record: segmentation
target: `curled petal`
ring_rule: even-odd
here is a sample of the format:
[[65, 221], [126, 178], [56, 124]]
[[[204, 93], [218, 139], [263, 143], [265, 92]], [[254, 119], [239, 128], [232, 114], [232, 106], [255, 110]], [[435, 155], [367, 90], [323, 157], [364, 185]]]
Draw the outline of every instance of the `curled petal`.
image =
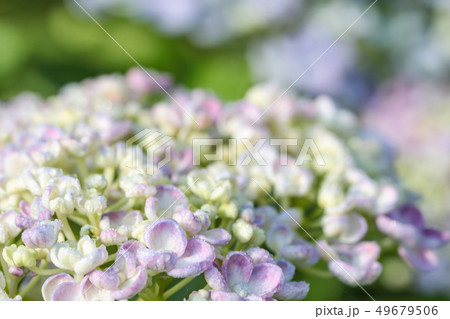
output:
[[162, 214], [164, 214], [164, 217], [172, 217], [173, 213], [177, 211], [182, 207], [187, 207], [188, 203], [188, 200], [184, 193], [178, 188], [174, 186], [170, 185], [158, 185], [156, 188], [157, 191], [154, 197], [157, 199], [157, 205], [158, 217], [162, 217]]
[[18, 267], [8, 266], [8, 272], [12, 275], [16, 277], [19, 277], [23, 275], [23, 273], [24, 273], [22, 268]]
[[216, 301], [243, 301], [246, 299], [244, 299], [237, 294], [235, 293], [220, 291], [213, 290], [209, 293], [211, 293], [211, 300]]
[[179, 224], [172, 219], [159, 219], [148, 227], [145, 232], [144, 236], [144, 240], [146, 244], [151, 250], [156, 251], [161, 251], [174, 252], [177, 256], [181, 256], [184, 252], [187, 244], [187, 239], [186, 234]]
[[351, 213], [346, 215], [334, 215], [326, 216], [322, 219], [323, 229], [326, 236], [330, 237], [334, 237], [338, 238], [340, 242], [349, 244], [358, 242], [359, 240], [363, 238], [367, 231], [368, 227], [366, 220], [361, 215]]
[[170, 276], [178, 278], [192, 277], [196, 276], [200, 274], [209, 268], [212, 264], [215, 258], [214, 247], [199, 239], [194, 238], [190, 238], [187, 242], [186, 250], [182, 256], [178, 258], [174, 269], [168, 272]]
[[429, 228], [423, 230], [422, 235], [421, 245], [430, 249], [437, 249], [441, 248], [447, 244], [450, 240], [450, 232], [445, 232], [434, 229]]
[[202, 227], [202, 224], [200, 219], [195, 216], [193, 212], [186, 208], [174, 213], [172, 217], [175, 221], [177, 221], [186, 232], [191, 234], [195, 234], [201, 231]]
[[123, 211], [116, 211], [107, 213], [102, 215], [101, 221], [101, 225], [108, 225], [104, 228], [111, 228], [116, 229], [124, 225], [128, 226], [132, 226], [143, 220], [141, 212], [136, 210], [131, 212]]
[[401, 223], [394, 219], [389, 216], [389, 214], [385, 214], [377, 217], [376, 222], [378, 229], [382, 232], [388, 235], [393, 238], [398, 240], [411, 246], [415, 246], [420, 238], [420, 230], [412, 224], [405, 224]]
[[284, 281], [287, 282], [292, 280], [295, 274], [295, 266], [291, 263], [285, 260], [281, 259], [280, 260], [276, 260], [276, 264], [282, 269], [284, 276]]
[[315, 264], [319, 259], [319, 255], [317, 250], [314, 246], [306, 242], [290, 245], [283, 247], [279, 252], [279, 256], [299, 266], [303, 265], [308, 266]]
[[227, 289], [226, 283], [224, 278], [217, 264], [213, 263], [213, 265], [205, 271], [204, 275], [206, 281], [210, 287], [214, 290], [222, 291], [226, 291]]
[[277, 252], [285, 246], [290, 244], [294, 238], [294, 234], [291, 228], [283, 224], [277, 224], [269, 229], [267, 233], [266, 242], [268, 247], [273, 251]]
[[100, 247], [95, 249], [94, 251], [89, 254], [82, 257], [75, 265], [74, 270], [77, 275], [82, 275], [86, 274], [104, 263], [108, 257], [108, 253], [105, 246], [101, 245]]
[[202, 239], [203, 240], [214, 246], [222, 246], [227, 244], [231, 239], [231, 234], [228, 233], [225, 229], [221, 228], [218, 228], [214, 229], [208, 230], [203, 233], [196, 236], [196, 238]]
[[58, 220], [53, 221], [47, 221], [41, 222], [32, 228], [25, 230], [22, 234], [22, 239], [25, 245], [30, 248], [49, 248], [53, 246], [56, 242], [59, 232], [62, 228], [62, 223]]
[[265, 263], [263, 264], [259, 264], [255, 266], [248, 282], [248, 293], [262, 297], [271, 297], [279, 288], [282, 284], [284, 280], [283, 273], [280, 267], [273, 264]]
[[128, 278], [125, 282], [121, 284], [117, 290], [111, 292], [111, 297], [117, 300], [127, 299], [131, 298], [146, 287], [148, 275], [144, 267], [139, 266], [136, 271], [135, 275], [130, 278]]
[[93, 270], [89, 275], [90, 282], [96, 287], [100, 289], [115, 290], [117, 289], [120, 283], [119, 272], [118, 268], [116, 266], [112, 266], [105, 271]]
[[61, 273], [52, 276], [47, 279], [44, 283], [41, 290], [44, 301], [48, 301], [52, 300], [52, 295], [54, 291], [60, 284], [65, 283], [73, 283], [74, 279], [69, 275], [65, 273]]
[[154, 197], [148, 197], [146, 201], [144, 211], [146, 216], [148, 220], [153, 221], [157, 220], [158, 219], [157, 208], [157, 204], [158, 200]]
[[437, 255], [434, 251], [427, 249], [420, 248], [416, 249], [409, 249], [402, 246], [399, 249], [399, 255], [415, 268], [425, 272], [429, 272], [435, 270], [439, 264], [439, 260]]
[[103, 289], [99, 288], [95, 285], [93, 283], [90, 278], [90, 276], [85, 276], [80, 284], [80, 287], [81, 293], [85, 301], [112, 301], [113, 299], [110, 294], [110, 291], [108, 290]]
[[381, 273], [382, 269], [382, 265], [378, 262], [374, 262], [364, 267], [356, 267], [352, 265], [342, 261], [338, 260], [334, 260], [329, 263], [329, 268], [330, 272], [343, 282], [351, 286], [363, 285], [367, 285], [373, 283], [378, 277]]
[[107, 229], [109, 230], [102, 230], [99, 236], [100, 241], [107, 246], [115, 245], [119, 245], [123, 243], [128, 240], [127, 236], [119, 234], [118, 232], [112, 229]]
[[278, 290], [275, 295], [276, 298], [280, 300], [301, 300], [305, 298], [309, 291], [309, 284], [303, 281], [299, 282], [287, 282], [282, 285]]
[[229, 288], [232, 288], [237, 285], [248, 282], [252, 273], [253, 269], [253, 265], [252, 261], [249, 256], [242, 252], [230, 252], [227, 256], [223, 263], [222, 267], [225, 279]]
[[134, 275], [137, 269], [139, 262], [138, 263], [137, 252], [138, 250], [146, 247], [141, 243], [132, 239], [131, 241], [128, 241], [119, 247], [116, 257], [116, 264], [121, 271], [125, 272], [128, 276]]
[[142, 248], [137, 251], [137, 256], [140, 264], [146, 268], [152, 270], [160, 272], [166, 272], [172, 270], [175, 266], [177, 259], [177, 255], [174, 253], [165, 251], [161, 252], [157, 252], [146, 248]]
[[264, 263], [274, 263], [274, 260], [271, 255], [267, 250], [257, 247], [252, 247], [246, 251], [247, 254], [251, 259], [254, 265]]
[[84, 300], [84, 298], [81, 292], [81, 288], [79, 283], [73, 282], [64, 282], [57, 286], [54, 290], [51, 296], [51, 301], [80, 301]]

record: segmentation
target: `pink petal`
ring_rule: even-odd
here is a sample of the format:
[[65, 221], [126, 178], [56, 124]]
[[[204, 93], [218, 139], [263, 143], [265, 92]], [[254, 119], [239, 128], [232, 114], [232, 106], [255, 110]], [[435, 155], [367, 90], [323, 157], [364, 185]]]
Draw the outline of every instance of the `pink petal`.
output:
[[225, 229], [221, 228], [217, 228], [209, 230], [208, 230], [203, 233], [196, 236], [196, 238], [202, 239], [203, 240], [214, 246], [222, 246], [228, 244], [228, 243], [231, 239], [231, 234], [226, 231]]
[[271, 297], [278, 289], [284, 281], [283, 273], [280, 267], [273, 264], [266, 263], [264, 264], [259, 264], [255, 266], [248, 282], [248, 293], [263, 297]]
[[118, 290], [112, 291], [111, 293], [111, 297], [117, 300], [127, 299], [131, 298], [139, 292], [146, 287], [148, 275], [144, 267], [139, 266], [137, 269], [136, 274], [130, 278], [127, 279], [123, 284], [119, 286]]
[[118, 245], [122, 244], [123, 243], [128, 240], [127, 236], [119, 234], [118, 232], [112, 229], [102, 230], [99, 236], [100, 241], [107, 246]]
[[144, 237], [144, 242], [146, 243], [147, 247], [154, 251], [159, 251], [174, 252], [178, 256], [182, 256], [186, 248], [187, 242], [186, 234], [179, 224], [172, 219], [159, 219], [148, 227], [145, 232]]
[[173, 214], [175, 212], [181, 208], [179, 207], [187, 207], [188, 203], [188, 199], [182, 191], [176, 187], [171, 185], [158, 185], [156, 188], [157, 191], [155, 196], [154, 196], [157, 200], [157, 207], [158, 217], [163, 217], [170, 218]]
[[85, 299], [84, 298], [81, 292], [80, 284], [75, 282], [64, 282], [57, 286], [53, 292], [51, 296], [51, 301], [82, 301]]
[[80, 284], [80, 287], [81, 293], [85, 301], [112, 301], [113, 299], [110, 295], [110, 291], [103, 289], [99, 288], [93, 284], [90, 278], [90, 276], [85, 276]]
[[53, 293], [56, 288], [61, 284], [66, 282], [70, 283], [74, 283], [74, 279], [68, 274], [64, 273], [60, 273], [52, 276], [48, 278], [47, 279], [44, 283], [41, 290], [44, 301], [50, 301]]
[[134, 240], [130, 240], [125, 243], [119, 247], [116, 257], [116, 264], [119, 269], [127, 274], [127, 275], [132, 276], [136, 271], [138, 266], [137, 251], [141, 248], [146, 248], [143, 244], [139, 242]]
[[91, 283], [96, 287], [102, 289], [113, 290], [117, 289], [120, 283], [120, 279], [118, 275], [119, 274], [119, 270], [116, 266], [112, 266], [105, 271], [94, 270], [88, 275]]
[[62, 223], [58, 220], [53, 221], [47, 221], [41, 222], [32, 228], [25, 230], [22, 234], [22, 239], [25, 245], [30, 248], [49, 248], [53, 246], [56, 242], [59, 232], [62, 228]]
[[241, 252], [230, 252], [225, 259], [222, 267], [225, 279], [227, 283], [228, 287], [232, 288], [237, 285], [248, 282], [252, 273], [253, 269], [253, 264], [250, 258], [245, 253]]
[[177, 256], [175, 253], [166, 251], [160, 252], [156, 252], [150, 249], [142, 248], [137, 251], [137, 256], [140, 264], [146, 268], [152, 270], [160, 272], [166, 272], [172, 270], [175, 266], [177, 260]]
[[267, 250], [257, 247], [252, 247], [246, 251], [247, 254], [251, 259], [254, 265], [264, 263], [273, 263], [275, 262], [271, 255]]
[[202, 224], [198, 217], [197, 219], [193, 212], [186, 208], [174, 213], [172, 217], [175, 221], [177, 221], [186, 232], [191, 234], [195, 234], [201, 231], [202, 227]]
[[227, 289], [226, 283], [224, 278], [217, 264], [213, 263], [213, 265], [204, 272], [205, 279], [208, 284], [212, 289], [213, 290], [226, 291]]
[[182, 256], [178, 258], [177, 262], [174, 269], [168, 272], [168, 275], [174, 277], [179, 278], [192, 277], [196, 276], [200, 274], [209, 268], [212, 264], [215, 258], [214, 247], [199, 239], [194, 238], [190, 238], [187, 242], [186, 250]]

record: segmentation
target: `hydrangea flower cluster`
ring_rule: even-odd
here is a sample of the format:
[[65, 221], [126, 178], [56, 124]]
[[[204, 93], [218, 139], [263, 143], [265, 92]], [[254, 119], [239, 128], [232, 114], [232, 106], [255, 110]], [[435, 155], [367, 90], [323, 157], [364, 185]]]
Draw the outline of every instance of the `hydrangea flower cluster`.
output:
[[[22, 95], [0, 107], [0, 244], [1, 256], [0, 295], [2, 299], [89, 300], [167, 300], [187, 289], [191, 293], [180, 297], [190, 300], [299, 300], [308, 296], [309, 284], [302, 280], [302, 275], [311, 271], [328, 272], [348, 285], [365, 285], [373, 283], [382, 272], [379, 239], [399, 248], [400, 255], [415, 268], [429, 271], [437, 265], [432, 251], [450, 242], [450, 234], [425, 227], [421, 212], [410, 206], [401, 206], [403, 193], [390, 175], [381, 146], [365, 150], [362, 157], [359, 146], [369, 137], [359, 133], [356, 117], [352, 113], [338, 108], [326, 97], [308, 100], [289, 93], [281, 96], [265, 114], [265, 107], [283, 93], [274, 86], [264, 85], [253, 87], [241, 101], [225, 103], [210, 93], [200, 90], [190, 91], [174, 86], [167, 75], [152, 73], [159, 86], [140, 69], [132, 69], [125, 76], [115, 75], [105, 76], [66, 86], [59, 95], [44, 100], [32, 95]], [[130, 140], [145, 129], [151, 129], [171, 137], [168, 162], [159, 165], [168, 152], [150, 154], [146, 145], [129, 145]], [[322, 161], [316, 161], [297, 144], [259, 143], [275, 136], [280, 142], [312, 138]], [[224, 157], [196, 156], [192, 140], [221, 141], [198, 156], [219, 149]], [[250, 146], [258, 145], [258, 153], [264, 164], [254, 159]], [[381, 231], [368, 232], [376, 224]]]

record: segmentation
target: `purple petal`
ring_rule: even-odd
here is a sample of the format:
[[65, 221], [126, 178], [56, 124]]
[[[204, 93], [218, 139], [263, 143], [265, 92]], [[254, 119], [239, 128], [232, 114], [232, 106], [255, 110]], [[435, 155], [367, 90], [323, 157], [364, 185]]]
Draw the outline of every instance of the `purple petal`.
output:
[[155, 197], [158, 201], [158, 212], [161, 214], [166, 214], [171, 217], [173, 213], [178, 210], [179, 207], [187, 207], [188, 203], [188, 200], [185, 194], [178, 188], [174, 186], [170, 185], [158, 185], [156, 188], [157, 192]]
[[65, 283], [73, 283], [74, 279], [68, 274], [64, 273], [60, 273], [52, 276], [48, 278], [47, 279], [44, 283], [41, 290], [44, 301], [48, 301], [52, 300], [52, 295], [54, 291], [60, 284]]
[[175, 266], [177, 260], [177, 256], [175, 253], [166, 251], [161, 252], [157, 252], [146, 248], [142, 248], [137, 251], [137, 256], [140, 264], [146, 268], [152, 270], [160, 272], [166, 272], [172, 270]]
[[182, 228], [177, 222], [172, 219], [159, 219], [148, 227], [145, 232], [144, 237], [144, 242], [146, 243], [147, 247], [154, 251], [161, 251], [174, 252], [178, 256], [182, 256], [186, 248], [187, 243], [187, 239], [186, 234]]
[[119, 271], [116, 266], [112, 266], [105, 271], [95, 270], [90, 273], [89, 276], [90, 281], [95, 287], [103, 289], [112, 290], [116, 290], [120, 284]]
[[280, 260], [276, 260], [276, 264], [282, 269], [284, 277], [284, 281], [287, 282], [292, 280], [295, 274], [295, 266], [291, 263], [285, 260], [281, 259]]
[[420, 237], [420, 229], [412, 224], [405, 224], [398, 221], [390, 217], [389, 214], [377, 216], [376, 223], [379, 230], [384, 233], [395, 239], [407, 244], [411, 246], [415, 246]]
[[310, 266], [316, 263], [319, 259], [319, 255], [317, 250], [314, 246], [307, 242], [302, 240], [297, 239], [295, 242], [299, 243], [283, 247], [280, 249], [279, 254], [280, 258], [286, 259], [291, 262], [298, 266]]
[[231, 240], [231, 236], [225, 229], [221, 228], [218, 228], [210, 230], [204, 232], [204, 233], [198, 235], [195, 237], [203, 240], [214, 246], [222, 246], [227, 244]]
[[214, 247], [203, 241], [199, 239], [194, 238], [190, 238], [187, 242], [186, 250], [182, 256], [178, 258], [177, 262], [174, 269], [168, 272], [168, 275], [174, 277], [179, 278], [192, 277], [196, 276], [200, 274], [209, 268], [212, 264], [215, 258]]
[[246, 251], [247, 255], [251, 258], [252, 262], [254, 265], [264, 263], [275, 263], [275, 262], [271, 255], [267, 250], [257, 247], [252, 247]]
[[274, 251], [277, 252], [282, 248], [290, 244], [294, 238], [294, 234], [292, 230], [287, 226], [283, 224], [277, 224], [269, 229], [268, 233], [267, 231], [266, 243], [269, 248]]
[[402, 246], [398, 250], [400, 256], [404, 259], [415, 268], [421, 271], [428, 272], [435, 270], [439, 266], [439, 261], [438, 257], [434, 251], [427, 249], [408, 249]]
[[255, 266], [248, 282], [248, 293], [256, 295], [262, 297], [271, 297], [277, 291], [284, 280], [283, 273], [280, 267], [273, 264], [266, 263], [264, 264], [259, 264]]
[[12, 275], [16, 277], [21, 277], [23, 274], [24, 273], [22, 268], [18, 267], [8, 266], [8, 272]]
[[211, 293], [211, 300], [216, 301], [243, 301], [246, 299], [244, 299], [237, 294], [228, 292], [212, 290]]
[[111, 297], [117, 300], [127, 299], [131, 298], [139, 292], [146, 287], [148, 275], [144, 267], [139, 266], [137, 269], [136, 274], [130, 278], [128, 278], [125, 282], [121, 284], [117, 290], [111, 292]]
[[81, 292], [81, 288], [79, 283], [73, 282], [64, 282], [57, 286], [53, 292], [51, 296], [51, 301], [80, 301], [84, 300], [84, 298]]
[[198, 217], [197, 219], [193, 212], [186, 208], [174, 213], [172, 217], [175, 221], [177, 221], [186, 232], [191, 234], [195, 234], [201, 231], [202, 227], [202, 224]]
[[141, 243], [137, 241], [131, 240], [125, 243], [119, 247], [116, 257], [116, 264], [120, 270], [131, 276], [136, 272], [138, 266], [137, 251], [141, 248], [146, 247]]
[[227, 290], [227, 288], [225, 280], [217, 264], [213, 263], [213, 265], [204, 272], [205, 279], [208, 284], [212, 289], [212, 290], [225, 291]]
[[100, 241], [107, 246], [118, 245], [122, 244], [123, 243], [128, 240], [127, 236], [119, 234], [118, 232], [112, 229], [102, 230], [99, 236]]
[[410, 224], [418, 228], [422, 228], [425, 226], [425, 222], [421, 212], [418, 208], [410, 204], [406, 204], [399, 207], [393, 211], [387, 214], [393, 219], [401, 223]]
[[450, 240], [450, 232], [445, 232], [434, 229], [428, 228], [429, 229], [424, 229], [422, 233], [422, 239], [420, 244], [425, 247], [431, 249], [437, 249], [441, 248], [447, 244]]
[[141, 212], [136, 210], [131, 212], [123, 211], [116, 211], [107, 213], [102, 215], [101, 221], [105, 222], [109, 225], [108, 228], [118, 228], [123, 225], [127, 225], [131, 226], [134, 225], [143, 220], [143, 218]]
[[58, 220], [53, 221], [45, 221], [41, 222], [32, 228], [25, 230], [22, 234], [22, 239], [25, 245], [30, 248], [49, 248], [53, 246], [56, 242], [59, 232], [62, 228], [62, 223]]
[[252, 261], [249, 256], [242, 252], [230, 252], [225, 259], [222, 267], [225, 279], [227, 283], [228, 287], [232, 288], [237, 285], [248, 282], [252, 273], [254, 267]]
[[299, 282], [288, 282], [283, 284], [276, 293], [275, 297], [280, 300], [301, 300], [305, 298], [309, 291], [309, 284], [303, 281]]

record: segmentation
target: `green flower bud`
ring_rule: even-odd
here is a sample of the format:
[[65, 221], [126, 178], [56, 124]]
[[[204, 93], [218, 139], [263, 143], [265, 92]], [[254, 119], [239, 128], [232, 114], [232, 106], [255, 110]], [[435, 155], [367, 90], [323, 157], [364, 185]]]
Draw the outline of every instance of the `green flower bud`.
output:
[[221, 204], [218, 210], [218, 215], [220, 218], [224, 218], [235, 219], [238, 217], [238, 212], [239, 214], [238, 208], [236, 204], [232, 202], [228, 203]]
[[26, 267], [28, 268], [36, 266], [36, 259], [37, 255], [36, 251], [23, 245], [18, 247], [15, 244], [4, 248], [2, 255], [4, 259], [10, 266], [17, 267]]
[[259, 246], [263, 244], [265, 240], [266, 236], [265, 235], [264, 230], [258, 227], [253, 226], [253, 235], [250, 241], [251, 244], [257, 246]]
[[231, 185], [229, 181], [225, 181], [217, 185], [211, 194], [210, 199], [213, 201], [224, 203], [229, 201], [230, 200], [231, 192]]
[[233, 225], [232, 227], [232, 231], [234, 235], [238, 240], [238, 241], [242, 243], [246, 243], [249, 242], [252, 237], [254, 233], [252, 226], [252, 225], [248, 223], [242, 219], [238, 219]]
[[86, 181], [86, 184], [88, 188], [93, 188], [97, 190], [102, 192], [107, 187], [108, 183], [104, 175], [98, 174], [92, 174], [94, 175], [89, 175]]

